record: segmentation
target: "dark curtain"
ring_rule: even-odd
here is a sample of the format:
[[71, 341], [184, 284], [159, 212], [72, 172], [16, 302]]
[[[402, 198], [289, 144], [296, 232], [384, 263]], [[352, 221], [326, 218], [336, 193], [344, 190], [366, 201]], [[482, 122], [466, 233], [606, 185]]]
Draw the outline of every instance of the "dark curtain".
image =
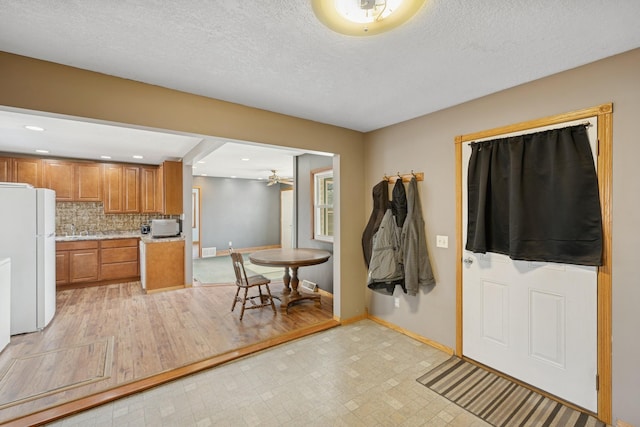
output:
[[505, 254], [516, 260], [543, 261], [596, 266], [602, 264], [602, 227], [597, 178], [585, 124], [524, 135], [471, 143], [472, 151], [468, 171], [468, 222], [466, 250], [482, 253], [491, 252]]

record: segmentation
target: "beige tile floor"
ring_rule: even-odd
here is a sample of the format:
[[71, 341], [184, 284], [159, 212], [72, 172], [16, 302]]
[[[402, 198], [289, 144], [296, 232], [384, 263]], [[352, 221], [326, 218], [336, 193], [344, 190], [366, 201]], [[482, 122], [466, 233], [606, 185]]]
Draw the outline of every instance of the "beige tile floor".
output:
[[64, 419], [49, 425], [58, 426], [354, 426], [488, 426], [483, 421], [441, 397], [414, 380], [448, 358], [447, 354], [369, 320], [364, 320], [353, 324], [332, 329], [249, 356], [239, 360]]

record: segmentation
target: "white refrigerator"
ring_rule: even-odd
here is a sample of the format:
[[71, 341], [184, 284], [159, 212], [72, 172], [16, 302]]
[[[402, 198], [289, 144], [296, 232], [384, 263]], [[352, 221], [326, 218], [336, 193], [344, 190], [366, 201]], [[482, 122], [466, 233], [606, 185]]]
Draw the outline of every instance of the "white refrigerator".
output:
[[11, 258], [11, 300], [10, 309], [11, 313], [10, 330], [11, 335], [32, 332], [44, 329], [54, 317], [56, 311], [55, 228], [55, 190], [35, 188], [27, 184], [0, 183], [0, 258]]

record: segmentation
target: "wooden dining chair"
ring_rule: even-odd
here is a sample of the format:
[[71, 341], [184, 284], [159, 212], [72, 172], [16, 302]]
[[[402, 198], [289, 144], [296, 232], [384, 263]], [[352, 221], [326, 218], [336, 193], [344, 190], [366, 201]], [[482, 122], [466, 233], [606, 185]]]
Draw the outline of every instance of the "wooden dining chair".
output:
[[[232, 312], [239, 301], [242, 305], [240, 320], [242, 320], [245, 310], [250, 309], [261, 308], [271, 306], [275, 315], [276, 309], [269, 287], [270, 279], [260, 275], [255, 275], [247, 277], [242, 254], [238, 252], [231, 251], [230, 253], [236, 278], [237, 289], [231, 310]], [[248, 296], [249, 288], [257, 287], [258, 295]], [[262, 287], [264, 286], [267, 294], [263, 294]], [[247, 306], [247, 302], [251, 302], [252, 305]], [[240, 295], [241, 290], [243, 290], [243, 296]]]

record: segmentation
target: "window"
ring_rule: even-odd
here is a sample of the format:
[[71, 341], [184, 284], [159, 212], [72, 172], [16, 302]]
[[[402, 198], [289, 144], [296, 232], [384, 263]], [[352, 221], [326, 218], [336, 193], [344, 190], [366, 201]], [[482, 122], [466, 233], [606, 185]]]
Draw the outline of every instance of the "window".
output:
[[313, 239], [329, 242], [333, 242], [333, 226], [334, 222], [333, 213], [333, 170], [325, 170], [319, 171], [312, 171], [314, 187], [313, 194], [314, 192], [313, 221], [314, 230]]

